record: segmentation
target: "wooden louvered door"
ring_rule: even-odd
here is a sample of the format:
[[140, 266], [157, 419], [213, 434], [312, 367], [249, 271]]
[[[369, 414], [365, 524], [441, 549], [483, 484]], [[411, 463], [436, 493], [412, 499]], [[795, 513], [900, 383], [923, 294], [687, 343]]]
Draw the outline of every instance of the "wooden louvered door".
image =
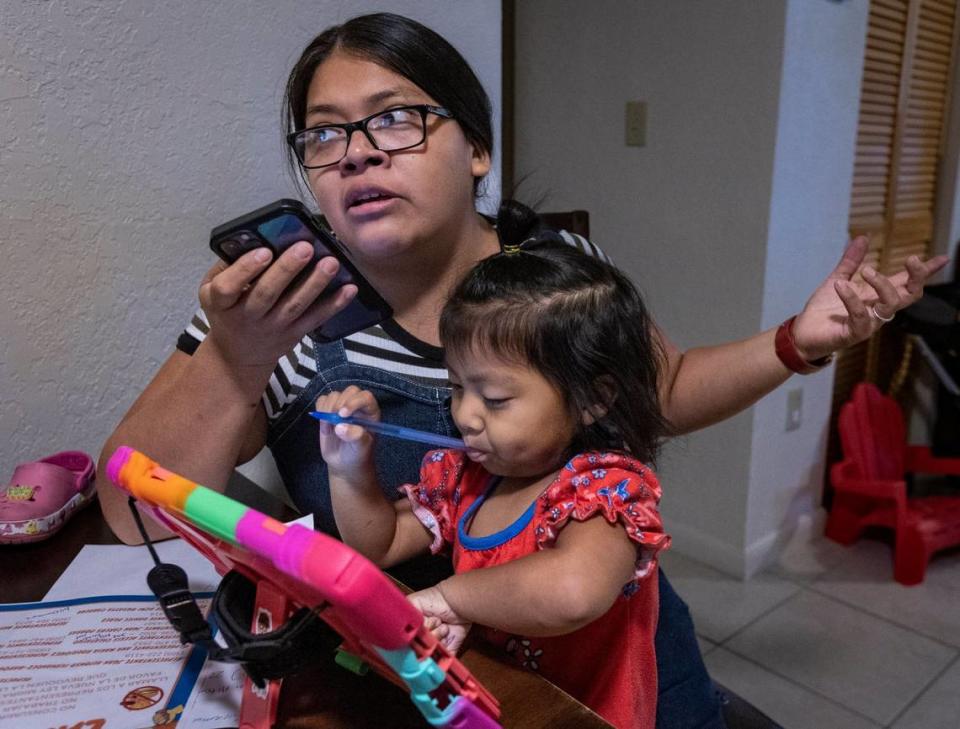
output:
[[[868, 235], [871, 242], [866, 262], [886, 275], [900, 270], [910, 255], [928, 256], [933, 230], [938, 161], [942, 151], [956, 42], [957, 0], [871, 0], [866, 45], [849, 227], [850, 236]], [[841, 353], [836, 366], [833, 403], [834, 421], [840, 405], [848, 399], [855, 383], [865, 379], [884, 385], [900, 361], [900, 344], [896, 336], [884, 329], [871, 340]], [[836, 437], [831, 438], [831, 456], [836, 455]]]

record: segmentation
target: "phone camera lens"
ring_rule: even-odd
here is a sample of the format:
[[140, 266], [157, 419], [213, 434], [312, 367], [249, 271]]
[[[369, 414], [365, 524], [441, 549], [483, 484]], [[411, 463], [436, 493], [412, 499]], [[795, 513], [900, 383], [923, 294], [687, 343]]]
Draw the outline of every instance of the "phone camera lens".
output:
[[254, 249], [259, 244], [256, 236], [248, 231], [239, 231], [231, 237], [224, 240], [221, 244], [221, 250], [231, 261], [235, 260], [248, 251]]
[[221, 246], [222, 252], [232, 259], [239, 257], [243, 251], [243, 245], [237, 240], [232, 238], [223, 242]]

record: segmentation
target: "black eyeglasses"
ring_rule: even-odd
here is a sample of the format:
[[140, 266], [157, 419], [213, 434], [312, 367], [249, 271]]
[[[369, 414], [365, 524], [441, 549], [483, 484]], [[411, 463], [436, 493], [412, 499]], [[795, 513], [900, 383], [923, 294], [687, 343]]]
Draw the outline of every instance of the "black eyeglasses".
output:
[[346, 156], [350, 139], [354, 131], [362, 131], [373, 147], [381, 151], [391, 152], [413, 148], [423, 143], [426, 137], [426, 118], [429, 113], [452, 120], [453, 114], [446, 108], [424, 104], [399, 107], [376, 113], [358, 121], [344, 124], [320, 125], [287, 134], [287, 142], [294, 151], [301, 165], [307, 169], [316, 169], [336, 164]]

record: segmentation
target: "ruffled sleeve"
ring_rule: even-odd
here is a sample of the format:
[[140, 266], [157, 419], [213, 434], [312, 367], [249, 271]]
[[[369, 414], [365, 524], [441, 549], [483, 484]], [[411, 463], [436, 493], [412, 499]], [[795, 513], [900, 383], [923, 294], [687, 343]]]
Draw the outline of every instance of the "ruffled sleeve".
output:
[[419, 484], [407, 484], [400, 487], [400, 492], [407, 497], [411, 504], [414, 515], [432, 533], [434, 538], [430, 548], [434, 554], [453, 543], [456, 531], [456, 520], [461, 498], [461, 483], [465, 465], [463, 453], [447, 450], [429, 451], [422, 460]]
[[655, 564], [656, 553], [669, 546], [670, 537], [664, 533], [658, 505], [661, 494], [659, 482], [652, 470], [637, 460], [618, 453], [591, 452], [578, 455], [568, 462], [551, 486], [541, 495], [533, 526], [538, 549], [554, 545], [560, 531], [571, 518], [580, 521], [599, 515], [611, 523], [621, 522], [630, 538], [638, 545], [638, 558], [635, 580], [646, 576]]

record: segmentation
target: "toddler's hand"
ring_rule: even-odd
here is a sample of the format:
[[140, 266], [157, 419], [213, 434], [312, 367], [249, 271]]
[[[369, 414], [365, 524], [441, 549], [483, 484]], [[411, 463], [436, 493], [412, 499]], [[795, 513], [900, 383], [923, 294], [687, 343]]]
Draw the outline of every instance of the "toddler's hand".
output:
[[448, 604], [439, 586], [436, 586], [407, 595], [408, 600], [416, 606], [424, 615], [426, 626], [442, 644], [447, 649], [454, 654], [458, 652], [471, 628], [472, 623], [461, 618]]
[[[319, 440], [322, 454], [329, 471], [333, 474], [347, 472], [358, 467], [369, 465], [372, 458], [373, 436], [360, 426], [344, 424], [333, 425], [319, 420]], [[380, 412], [375, 397], [370, 392], [351, 385], [343, 391], [332, 391], [320, 397], [316, 402], [316, 410], [336, 413], [342, 416], [356, 415], [371, 420], [380, 421]]]

